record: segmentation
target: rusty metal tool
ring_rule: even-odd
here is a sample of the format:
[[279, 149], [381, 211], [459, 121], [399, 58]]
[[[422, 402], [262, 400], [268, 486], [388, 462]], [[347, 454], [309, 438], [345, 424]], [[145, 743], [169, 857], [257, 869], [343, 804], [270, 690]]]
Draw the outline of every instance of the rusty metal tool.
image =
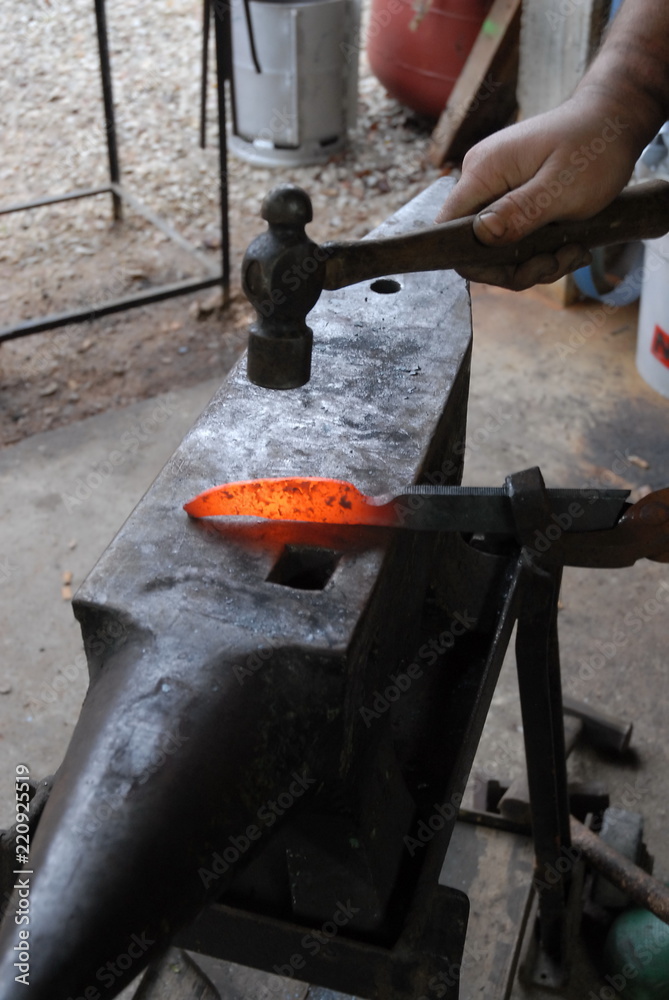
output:
[[588, 863], [614, 885], [621, 890], [635, 903], [651, 912], [665, 923], [669, 925], [669, 889], [661, 882], [645, 871], [572, 816], [570, 816], [570, 829], [572, 846], [582, 853]]
[[[569, 818], [571, 846], [579, 852], [587, 863], [638, 905], [648, 910], [664, 922], [669, 924], [669, 889], [661, 882], [604, 840], [571, 814]], [[521, 826], [529, 824], [530, 810], [530, 799], [526, 779], [517, 779], [500, 800], [499, 809], [505, 819]]]
[[[310, 380], [313, 335], [305, 320], [324, 289], [332, 290], [389, 275], [472, 266], [519, 264], [541, 254], [552, 254], [568, 243], [591, 248], [662, 236], [669, 228], [669, 182], [654, 181], [629, 188], [605, 209], [588, 220], [553, 222], [510, 246], [486, 247], [474, 236], [473, 216], [397, 236], [349, 242], [330, 242], [319, 246], [306, 235], [304, 226], [314, 218], [308, 193], [296, 186], [286, 184], [269, 192], [260, 211], [269, 228], [252, 242], [245, 255], [242, 267], [242, 283], [245, 292], [258, 316], [250, 331], [247, 370], [250, 381], [267, 388], [284, 389], [298, 387]], [[400, 284], [377, 288], [381, 291], [400, 291]]]
[[[209, 489], [186, 503], [183, 507], [191, 517], [242, 516], [323, 524], [364, 525], [426, 531], [466, 532], [516, 535], [509, 484], [500, 488], [417, 485], [409, 487], [394, 496], [366, 497], [351, 483], [323, 478], [294, 477], [230, 483]], [[552, 510], [544, 530], [536, 529], [535, 546], [540, 551], [560, 541], [564, 565], [600, 567], [628, 566], [643, 557], [662, 562], [669, 561], [669, 487], [650, 494], [635, 504], [625, 503], [628, 490], [554, 489], [545, 491]]]

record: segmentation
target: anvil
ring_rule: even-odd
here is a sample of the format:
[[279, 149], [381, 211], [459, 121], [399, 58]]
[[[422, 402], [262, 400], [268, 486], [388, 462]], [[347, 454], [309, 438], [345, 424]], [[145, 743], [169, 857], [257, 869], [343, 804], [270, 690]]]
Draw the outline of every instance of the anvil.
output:
[[[391, 737], [395, 711], [368, 728], [359, 711], [410, 665], [422, 629], [439, 636], [465, 607], [424, 608], [437, 555], [433, 540], [341, 532], [337, 528], [268, 526], [217, 533], [191, 520], [181, 508], [186, 499], [216, 482], [271, 474], [345, 476], [373, 494], [444, 468], [447, 482], [459, 480], [465, 429], [471, 331], [469, 299], [465, 281], [451, 273], [409, 276], [397, 296], [379, 295], [365, 287], [324, 296], [313, 320], [319, 327], [319, 374], [302, 388], [282, 395], [251, 385], [238, 364], [79, 590], [73, 604], [89, 653], [90, 686], [75, 732], [38, 826], [31, 854], [30, 989], [15, 981], [13, 904], [0, 934], [0, 999], [66, 1000], [97, 988], [105, 1000], [115, 995], [212, 900], [224, 898], [261, 914], [317, 930], [348, 898], [358, 911], [341, 931], [341, 940], [369, 939], [396, 958], [368, 963], [369, 996], [420, 990], [445, 956], [442, 941], [403, 938], [407, 915], [417, 874], [426, 873], [421, 920], [429, 922], [438, 905], [434, 872], [427, 878], [427, 853], [411, 860], [402, 841], [423, 811], [461, 791], [476, 741], [464, 744], [458, 719], [448, 733], [453, 745], [437, 770], [435, 746], [425, 746], [425, 723], [443, 676], [429, 669], [404, 702], [400, 749]], [[391, 220], [391, 230], [429, 222], [444, 197], [449, 182], [441, 182]], [[447, 917], [462, 938], [467, 899], [453, 891]], [[354, 969], [343, 966], [331, 983], [348, 989]], [[118, 637], [101, 651], [90, 640], [102, 631]], [[265, 946], [266, 960], [281, 965], [286, 952]], [[481, 661], [482, 640], [467, 633], [457, 644], [475, 643]], [[148, 945], [140, 956], [134, 935]], [[296, 796], [298, 780], [310, 783]]]

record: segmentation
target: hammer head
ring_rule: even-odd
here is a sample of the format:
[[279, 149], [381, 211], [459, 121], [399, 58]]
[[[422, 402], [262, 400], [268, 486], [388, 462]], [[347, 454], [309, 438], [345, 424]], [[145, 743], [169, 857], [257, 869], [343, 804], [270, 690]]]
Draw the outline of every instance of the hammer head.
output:
[[276, 389], [286, 389], [300, 386], [309, 381], [313, 338], [312, 330], [306, 325], [306, 316], [317, 302], [324, 285], [327, 251], [308, 238], [303, 227], [313, 219], [311, 200], [304, 190], [295, 185], [283, 185], [270, 192], [263, 202], [261, 214], [268, 224], [268, 229], [251, 243], [244, 257], [242, 268], [242, 284], [244, 291], [257, 312], [257, 319], [250, 329], [247, 367], [248, 379], [259, 386]]

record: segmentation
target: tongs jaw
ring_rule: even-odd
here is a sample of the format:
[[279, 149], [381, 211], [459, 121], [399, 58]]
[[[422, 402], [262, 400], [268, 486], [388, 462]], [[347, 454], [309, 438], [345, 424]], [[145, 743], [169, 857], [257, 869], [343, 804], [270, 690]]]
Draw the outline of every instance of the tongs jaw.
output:
[[598, 568], [620, 568], [633, 565], [638, 559], [645, 558], [656, 562], [669, 563], [669, 487], [649, 494], [634, 504], [628, 505], [614, 527], [608, 530], [586, 532], [564, 536], [565, 565]]

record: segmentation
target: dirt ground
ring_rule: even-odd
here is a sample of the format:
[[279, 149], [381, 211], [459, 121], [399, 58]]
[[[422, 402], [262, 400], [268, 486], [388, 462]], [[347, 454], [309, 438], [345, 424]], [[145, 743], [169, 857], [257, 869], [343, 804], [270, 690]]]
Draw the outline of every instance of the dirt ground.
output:
[[[219, 309], [220, 297], [215, 290], [163, 302], [103, 318], [91, 323], [73, 325], [4, 344], [0, 350], [0, 445], [12, 444], [32, 434], [57, 427], [167, 391], [176, 385], [186, 387], [216, 376], [223, 377], [245, 345], [251, 311], [239, 288], [234, 289], [227, 309]], [[88, 283], [89, 290], [100, 287], [101, 279], [94, 276]]]

